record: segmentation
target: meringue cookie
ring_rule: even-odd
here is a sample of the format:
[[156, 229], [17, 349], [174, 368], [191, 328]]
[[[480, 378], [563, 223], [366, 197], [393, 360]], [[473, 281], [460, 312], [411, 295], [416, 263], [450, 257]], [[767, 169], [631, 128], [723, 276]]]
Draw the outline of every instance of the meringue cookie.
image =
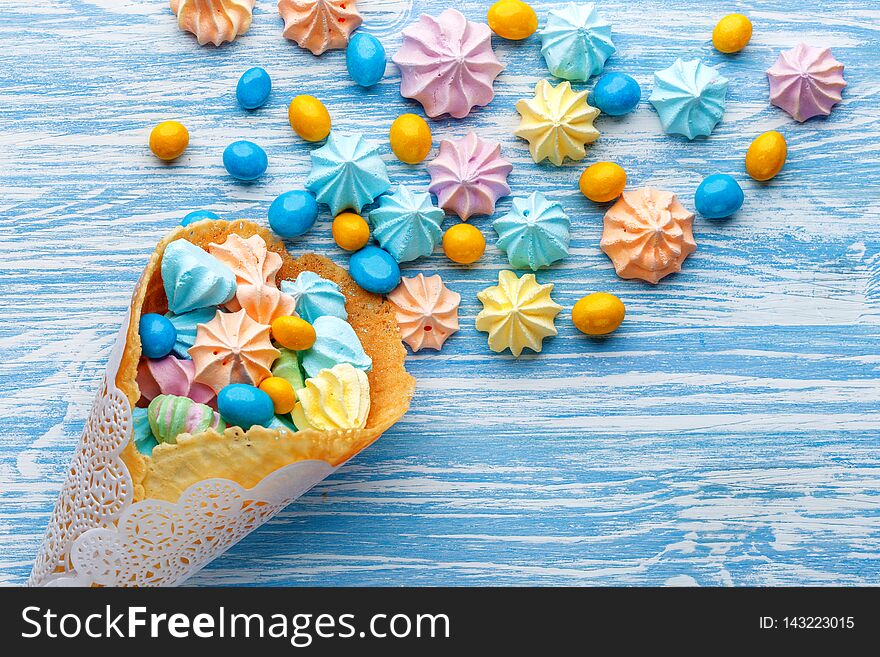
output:
[[346, 320], [348, 316], [345, 305], [346, 301], [345, 295], [339, 290], [339, 286], [334, 282], [323, 278], [311, 271], [302, 271], [294, 281], [281, 281], [281, 290], [292, 296], [296, 303], [296, 311], [302, 319], [313, 324], [318, 317], [327, 315]]
[[168, 309], [177, 316], [196, 309], [225, 304], [234, 297], [236, 290], [235, 276], [231, 269], [199, 247], [183, 239], [178, 239], [167, 246], [162, 257], [161, 274], [168, 302]]
[[402, 31], [403, 43], [392, 59], [401, 71], [400, 95], [417, 100], [422, 104], [427, 115], [433, 118], [446, 114], [458, 119], [467, 116], [473, 107], [487, 105], [494, 96], [493, 82], [503, 67], [496, 57], [491, 45], [491, 31], [487, 25], [470, 22], [456, 9], [445, 9], [438, 18], [422, 14], [417, 22]]
[[694, 215], [684, 208], [673, 193], [649, 188], [625, 191], [619, 200], [606, 212], [600, 247], [612, 261], [619, 277], [626, 279], [637, 278], [654, 284], [667, 275], [681, 270], [682, 263], [696, 248], [692, 230]]
[[500, 271], [498, 286], [488, 287], [477, 294], [484, 307], [476, 317], [476, 330], [487, 332], [489, 348], [496, 353], [509, 348], [514, 357], [519, 357], [525, 347], [537, 352], [541, 352], [543, 339], [558, 334], [553, 321], [563, 307], [553, 301], [550, 294], [554, 286], [550, 284], [538, 284], [534, 274], [525, 274], [519, 279], [513, 271]]
[[481, 139], [472, 131], [465, 138], [441, 141], [439, 155], [426, 166], [432, 179], [428, 191], [437, 197], [441, 208], [455, 213], [464, 221], [474, 215], [494, 213], [496, 200], [510, 193], [507, 178], [512, 168], [512, 164], [500, 157], [500, 144]]
[[705, 65], [699, 60], [684, 61], [678, 58], [669, 68], [654, 73], [654, 88], [649, 100], [656, 110], [665, 131], [670, 134], [677, 134], [693, 139], [699, 136], [708, 136], [723, 116], [728, 85], [728, 80], [719, 74], [715, 68]]
[[385, 195], [380, 198], [380, 206], [369, 213], [369, 220], [373, 227], [373, 236], [382, 248], [389, 252], [398, 262], [412, 261], [422, 256], [430, 255], [442, 237], [441, 225], [445, 217], [444, 211], [433, 205], [430, 194], [426, 193], [414, 193], [407, 187], [401, 184], [393, 195]]
[[226, 265], [234, 272], [236, 279], [235, 305], [227, 304], [230, 310], [244, 309], [251, 318], [262, 324], [270, 324], [276, 317], [294, 314], [295, 300], [276, 287], [275, 277], [282, 264], [282, 257], [277, 253], [269, 251], [263, 238], [257, 234], [246, 239], [232, 232], [222, 244], [211, 243], [208, 247], [209, 253]]
[[142, 358], [139, 363], [137, 373], [137, 383], [143, 399], [149, 401], [162, 394], [187, 397], [199, 403], [208, 404], [215, 398], [214, 391], [208, 386], [195, 382], [195, 367], [192, 360], [182, 360], [170, 355], [160, 359], [154, 359]]
[[218, 46], [225, 42], [232, 41], [239, 35], [247, 32], [250, 27], [255, 0], [170, 0], [170, 8], [177, 15], [179, 27], [183, 30], [193, 33], [196, 37], [199, 45], [211, 44]]
[[842, 100], [841, 92], [846, 85], [843, 75], [844, 65], [835, 59], [829, 49], [813, 47], [801, 43], [791, 49], [781, 52], [776, 62], [767, 72], [770, 88], [770, 103], [785, 111], [799, 122], [803, 122], [815, 116], [826, 116], [830, 114], [834, 105]]
[[531, 99], [523, 99], [517, 102], [516, 107], [521, 116], [521, 121], [514, 134], [529, 141], [530, 153], [536, 164], [548, 158], [554, 165], [561, 166], [566, 158], [576, 161], [582, 159], [586, 153], [584, 146], [596, 140], [600, 133], [593, 125], [593, 121], [599, 114], [599, 110], [589, 105], [586, 100], [587, 92], [574, 92], [567, 80], [554, 88], [547, 80], [540, 80], [535, 87], [535, 96]]
[[196, 343], [190, 350], [195, 367], [195, 380], [211, 387], [217, 394], [229, 383], [242, 383], [258, 386], [261, 381], [271, 375], [270, 367], [279, 356], [279, 352], [270, 341], [270, 327], [254, 322], [243, 309], [234, 313], [217, 313], [214, 319], [207, 323], [198, 325]]
[[278, 10], [284, 22], [283, 36], [295, 42], [302, 48], [309, 50], [315, 55], [320, 55], [329, 49], [343, 49], [347, 46], [351, 33], [362, 24], [362, 18], [357, 9], [355, 0], [279, 0]]
[[137, 450], [146, 456], [150, 456], [154, 447], [159, 444], [153, 435], [149, 420], [149, 413], [147, 408], [136, 407], [132, 409], [132, 418], [133, 426], [132, 439]]
[[218, 413], [208, 406], [195, 402], [189, 398], [170, 395], [160, 395], [152, 400], [148, 408], [148, 418], [152, 433], [157, 441], [165, 443], [176, 443], [176, 438], [183, 433], [193, 434], [212, 429], [221, 434], [227, 426]]
[[291, 417], [299, 430], [313, 429], [321, 431], [359, 429], [365, 427], [370, 408], [369, 382], [365, 373], [347, 363], [341, 363], [330, 368], [324, 369], [306, 381], [305, 388], [299, 391], [298, 400]]
[[347, 363], [361, 370], [368, 371], [372, 368], [372, 360], [365, 352], [353, 328], [345, 321], [336, 317], [326, 315], [316, 319], [313, 324], [317, 337], [315, 343], [311, 348], [300, 353], [302, 367], [308, 377], [314, 377], [323, 369], [328, 369], [340, 363]]
[[279, 347], [280, 355], [272, 367], [271, 372], [272, 376], [281, 378], [287, 381], [295, 391], [304, 387], [304, 379], [297, 355], [297, 352], [281, 347]]
[[424, 348], [440, 350], [448, 337], [459, 330], [458, 312], [461, 296], [447, 288], [439, 275], [427, 277], [420, 273], [414, 278], [403, 277], [399, 286], [387, 296], [387, 300], [394, 308], [403, 341], [416, 353]]
[[568, 255], [570, 236], [570, 220], [558, 202], [550, 201], [540, 192], [534, 192], [527, 197], [513, 198], [511, 211], [494, 221], [493, 226], [499, 237], [497, 246], [506, 252], [511, 266], [520, 269], [529, 268], [533, 270], [548, 266]]
[[311, 170], [305, 185], [315, 196], [317, 200], [330, 206], [331, 212], [334, 216], [346, 209], [351, 209], [358, 213], [364, 205], [370, 203], [390, 187], [386, 166], [380, 156], [378, 146], [368, 144], [361, 135], [341, 135], [331, 132], [325, 145], [311, 152]]
[[214, 307], [207, 307], [198, 309], [179, 315], [170, 312], [165, 315], [176, 329], [176, 341], [171, 353], [182, 359], [190, 359], [189, 350], [195, 343], [197, 332], [197, 325], [208, 322], [214, 318], [218, 309]]
[[545, 27], [539, 33], [542, 45], [541, 51], [549, 70], [554, 76], [569, 80], [584, 81], [602, 72], [606, 61], [616, 50], [611, 38], [611, 25], [600, 17], [593, 3], [582, 5], [570, 3], [561, 9], [549, 11]]

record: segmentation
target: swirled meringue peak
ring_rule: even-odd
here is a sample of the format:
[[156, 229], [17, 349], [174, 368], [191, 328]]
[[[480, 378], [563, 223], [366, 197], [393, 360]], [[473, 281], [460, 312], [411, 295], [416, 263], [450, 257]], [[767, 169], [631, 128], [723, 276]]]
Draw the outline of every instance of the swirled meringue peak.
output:
[[466, 222], [473, 215], [492, 214], [498, 199], [511, 193], [506, 180], [512, 169], [512, 164], [500, 157], [500, 144], [480, 138], [472, 131], [465, 138], [441, 141], [438, 156], [426, 166], [432, 179], [428, 191], [437, 197], [440, 207], [449, 212], [453, 212]]
[[165, 249], [161, 264], [161, 274], [169, 308], [172, 313], [179, 315], [193, 310], [225, 304], [235, 296], [236, 288], [236, 277], [230, 268], [199, 247], [183, 239], [172, 241]]
[[251, 24], [255, 0], [170, 0], [170, 7], [177, 17], [179, 27], [194, 34], [199, 44], [204, 45], [208, 43], [218, 46], [225, 42], [233, 41], [237, 36], [248, 31]]
[[386, 167], [379, 154], [378, 145], [371, 145], [360, 135], [341, 135], [331, 132], [325, 145], [311, 152], [311, 170], [305, 185], [315, 195], [317, 200], [330, 206], [331, 212], [334, 216], [345, 209], [351, 209], [359, 213], [362, 207], [369, 203], [389, 189], [390, 185]]
[[402, 31], [403, 43], [392, 59], [401, 71], [400, 95], [417, 100], [422, 104], [427, 115], [433, 118], [448, 114], [455, 118], [462, 118], [468, 115], [474, 106], [486, 106], [494, 96], [493, 82], [503, 68], [491, 47], [491, 32], [488, 25], [470, 22], [456, 9], [446, 9], [437, 18], [422, 14], [415, 23]]
[[568, 255], [570, 236], [570, 219], [558, 202], [550, 201], [540, 192], [534, 192], [526, 197], [513, 198], [511, 211], [494, 221], [493, 226], [499, 237], [497, 246], [506, 252], [511, 266], [518, 269], [528, 268], [534, 271], [546, 267]]
[[662, 126], [667, 133], [681, 135], [691, 139], [701, 136], [708, 136], [723, 116], [728, 85], [728, 80], [719, 74], [715, 68], [704, 64], [698, 59], [686, 61], [678, 59], [671, 66], [654, 74], [654, 87], [649, 101], [658, 113]]
[[171, 352], [180, 359], [190, 359], [189, 349], [194, 345], [197, 333], [197, 325], [208, 322], [213, 319], [217, 311], [216, 307], [207, 307], [198, 309], [179, 315], [170, 312], [165, 315], [176, 329], [176, 342]]
[[277, 288], [275, 281], [276, 275], [282, 264], [282, 257], [277, 253], [269, 251], [263, 238], [257, 234], [245, 239], [232, 232], [222, 244], [211, 243], [208, 247], [209, 253], [230, 268], [236, 276], [236, 298], [226, 306], [231, 310], [237, 310], [243, 308], [252, 319], [261, 324], [270, 324], [276, 317], [294, 314], [295, 299]]
[[298, 400], [291, 415], [298, 430], [314, 429], [322, 431], [356, 429], [365, 427], [370, 408], [369, 382], [365, 373], [347, 363], [342, 363], [325, 369], [305, 381], [305, 388], [299, 390], [297, 396]]
[[447, 287], [438, 275], [427, 277], [420, 273], [414, 277], [403, 277], [399, 286], [387, 296], [387, 300], [394, 308], [403, 341], [416, 353], [424, 348], [440, 350], [448, 337], [459, 330], [458, 312], [461, 296]]
[[171, 395], [159, 395], [152, 400], [148, 408], [148, 418], [152, 434], [157, 441], [174, 444], [178, 436], [183, 433], [193, 434], [212, 429], [221, 434], [225, 429], [226, 424], [219, 414], [210, 407], [196, 402], [188, 398]]
[[144, 400], [149, 401], [162, 394], [168, 394], [178, 396], [187, 397], [199, 403], [209, 404], [215, 396], [214, 390], [203, 384], [195, 382], [195, 367], [192, 360], [183, 360], [170, 355], [160, 359], [141, 358], [137, 372], [137, 384]]
[[316, 319], [313, 323], [316, 333], [316, 341], [311, 348], [300, 353], [302, 367], [308, 377], [314, 377], [323, 369], [328, 369], [340, 363], [347, 363], [360, 370], [369, 371], [372, 366], [372, 360], [365, 352], [354, 330], [346, 321], [330, 315], [326, 315]]
[[351, 33], [362, 24], [362, 18], [357, 9], [355, 0], [279, 0], [278, 10], [284, 22], [283, 36], [295, 42], [302, 48], [309, 50], [315, 55], [320, 55], [329, 49], [343, 49], [347, 46]]
[[550, 284], [538, 284], [534, 274], [526, 274], [518, 278], [514, 272], [505, 269], [499, 273], [499, 285], [486, 288], [477, 295], [483, 306], [476, 319], [476, 330], [487, 332], [489, 348], [497, 353], [508, 349], [518, 358], [526, 347], [536, 352], [541, 352], [543, 339], [558, 334], [553, 321], [563, 307], [553, 301], [550, 295], [554, 286]]
[[834, 105], [842, 100], [841, 92], [846, 85], [843, 75], [844, 65], [833, 57], [830, 49], [814, 47], [801, 43], [791, 49], [781, 52], [776, 62], [767, 72], [770, 88], [770, 103], [785, 111], [799, 122], [803, 122], [815, 116], [826, 116], [830, 114]]
[[602, 72], [606, 61], [616, 50], [611, 38], [611, 25], [600, 17], [593, 3], [581, 5], [570, 3], [561, 9], [549, 11], [545, 27], [539, 33], [542, 43], [541, 51], [551, 75], [568, 80], [584, 81]]
[[587, 91], [574, 92], [569, 82], [565, 81], [554, 87], [546, 80], [540, 80], [535, 87], [535, 96], [530, 99], [520, 99], [515, 106], [522, 118], [514, 134], [527, 140], [532, 158], [536, 163], [548, 158], [553, 165], [561, 166], [566, 158], [576, 161], [582, 159], [586, 154], [585, 145], [596, 140], [601, 133], [593, 126], [593, 121], [599, 114], [599, 110], [586, 102]]
[[271, 344], [269, 326], [256, 323], [243, 309], [233, 313], [217, 313], [214, 319], [207, 323], [198, 325], [196, 344], [189, 350], [195, 365], [195, 380], [210, 387], [217, 393], [230, 383], [241, 383], [258, 386], [261, 381], [271, 375], [270, 367], [281, 353]]
[[294, 281], [281, 281], [281, 290], [295, 298], [297, 312], [301, 318], [312, 324], [321, 316], [334, 316], [346, 321], [348, 316], [345, 305], [346, 299], [335, 282], [325, 279], [310, 271], [302, 271]]
[[369, 220], [373, 227], [373, 235], [381, 247], [387, 251], [399, 262], [407, 262], [432, 253], [442, 236], [441, 225], [445, 217], [443, 210], [434, 206], [429, 193], [414, 193], [404, 185], [400, 185], [394, 194], [381, 196], [380, 206], [369, 213]]
[[680, 271], [683, 261], [697, 249], [692, 230], [694, 215], [684, 208], [673, 193], [649, 188], [624, 191], [621, 197], [605, 214], [603, 234], [599, 245], [612, 261], [619, 277], [626, 279], [636, 278], [654, 284], [669, 274]]

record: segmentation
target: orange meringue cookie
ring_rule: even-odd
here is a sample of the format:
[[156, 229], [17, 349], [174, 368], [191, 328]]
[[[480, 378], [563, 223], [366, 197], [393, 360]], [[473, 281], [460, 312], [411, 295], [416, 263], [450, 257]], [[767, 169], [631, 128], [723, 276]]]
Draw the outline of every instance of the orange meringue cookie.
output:
[[612, 261], [619, 277], [626, 279], [637, 278], [654, 284], [667, 275], [680, 271], [683, 261], [697, 249], [692, 230], [694, 215], [684, 208], [673, 193], [649, 188], [624, 191], [621, 197], [605, 214], [603, 235], [600, 244], [601, 248]]
[[170, 0], [170, 7], [177, 17], [180, 28], [195, 35], [200, 46], [210, 43], [216, 46], [228, 41], [233, 41], [237, 36], [246, 32], [250, 28], [255, 0]]
[[351, 33], [361, 25], [362, 18], [357, 9], [355, 0], [279, 0], [278, 9], [284, 23], [283, 36], [294, 41], [301, 47], [309, 50], [315, 55], [319, 55], [330, 49], [341, 49], [346, 48]]
[[459, 330], [458, 311], [461, 296], [446, 287], [439, 275], [427, 277], [420, 273], [415, 277], [403, 277], [399, 286], [387, 296], [387, 301], [391, 303], [395, 310], [403, 341], [416, 353], [423, 348], [440, 350], [448, 337]]
[[261, 324], [269, 325], [276, 317], [293, 315], [296, 303], [294, 298], [278, 289], [275, 282], [275, 277], [282, 264], [281, 255], [268, 251], [265, 241], [257, 234], [245, 239], [233, 233], [221, 244], [210, 243], [208, 249], [210, 254], [232, 269], [236, 277], [236, 295], [233, 302], [226, 304], [230, 310], [244, 309], [251, 318]]
[[270, 338], [270, 327], [256, 322], [243, 309], [233, 313], [225, 313], [218, 311], [214, 319], [204, 324], [198, 324], [195, 344], [189, 351], [195, 365], [195, 381], [207, 385], [218, 393], [227, 385], [233, 383], [243, 383], [257, 386], [271, 374], [270, 367], [280, 355], [279, 350], [273, 347]]

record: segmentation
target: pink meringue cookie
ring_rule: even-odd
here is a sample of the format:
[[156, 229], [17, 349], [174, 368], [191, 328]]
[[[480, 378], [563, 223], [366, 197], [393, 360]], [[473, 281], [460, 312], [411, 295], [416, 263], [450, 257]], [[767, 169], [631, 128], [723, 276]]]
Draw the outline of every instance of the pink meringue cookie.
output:
[[491, 46], [491, 31], [487, 25], [470, 22], [456, 9], [446, 9], [437, 18], [422, 14], [417, 22], [402, 31], [403, 43], [392, 59], [401, 71], [400, 95], [420, 101], [429, 117], [437, 117], [447, 113], [457, 119], [468, 115], [473, 107], [487, 105], [494, 97], [493, 82], [503, 68]]
[[479, 138], [472, 131], [465, 138], [441, 141], [438, 157], [426, 165], [432, 180], [428, 190], [438, 198], [439, 205], [445, 210], [456, 213], [464, 222], [474, 215], [494, 213], [496, 200], [511, 193], [506, 180], [512, 168], [512, 164], [500, 157], [500, 144]]
[[835, 59], [828, 48], [813, 47], [801, 43], [791, 49], [781, 52], [776, 62], [767, 72], [770, 88], [770, 100], [772, 104], [784, 110], [799, 122], [803, 122], [814, 116], [829, 115], [834, 105], [842, 100], [841, 91], [846, 85], [843, 75], [843, 64]]
[[426, 277], [420, 273], [414, 277], [403, 277], [399, 286], [386, 297], [394, 308], [403, 341], [416, 353], [423, 348], [440, 350], [448, 337], [459, 330], [458, 310], [461, 298], [459, 294], [446, 287], [439, 275]]
[[285, 24], [282, 36], [295, 42], [302, 48], [307, 49], [315, 55], [320, 55], [329, 49], [343, 49], [347, 46], [351, 33], [361, 25], [362, 18], [357, 9], [355, 0], [279, 0], [278, 10]]
[[296, 303], [293, 297], [280, 291], [275, 283], [275, 277], [282, 264], [282, 259], [279, 254], [269, 251], [263, 238], [258, 235], [254, 235], [246, 239], [232, 232], [222, 244], [211, 243], [208, 247], [208, 252], [232, 270], [236, 277], [236, 295], [232, 302], [227, 303], [227, 308], [234, 311], [243, 308], [252, 319], [259, 323], [269, 325], [278, 316], [293, 315]]
[[177, 17], [180, 28], [195, 35], [200, 46], [210, 43], [216, 46], [228, 41], [233, 41], [238, 35], [246, 33], [251, 24], [255, 0], [170, 0], [170, 7]]
[[209, 387], [195, 381], [195, 366], [192, 360], [179, 359], [172, 355], [159, 359], [140, 358], [137, 373], [137, 384], [140, 390], [143, 400], [150, 401], [156, 397], [163, 394], [185, 397], [202, 404], [210, 404], [215, 397], [214, 391]]

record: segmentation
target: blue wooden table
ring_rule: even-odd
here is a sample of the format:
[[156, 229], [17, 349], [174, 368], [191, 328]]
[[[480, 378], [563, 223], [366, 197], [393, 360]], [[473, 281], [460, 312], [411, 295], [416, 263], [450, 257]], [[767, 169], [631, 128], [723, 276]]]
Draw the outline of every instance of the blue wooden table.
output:
[[[695, 220], [697, 250], [679, 274], [655, 286], [619, 279], [598, 246], [604, 209], [582, 198], [575, 183], [585, 164], [535, 166], [523, 141], [511, 136], [518, 119], [513, 105], [547, 75], [536, 36], [520, 43], [492, 39], [506, 69], [497, 80], [495, 101], [466, 119], [431, 122], [436, 140], [472, 131], [496, 139], [515, 168], [510, 179], [515, 195], [540, 190], [561, 202], [574, 222], [571, 255], [537, 278], [555, 284], [554, 298], [566, 308], [540, 356], [493, 355], [474, 326], [478, 291], [494, 282], [505, 263], [487, 217], [474, 220], [490, 239], [486, 256], [474, 267], [453, 266], [441, 253], [407, 266], [405, 273], [438, 273], [462, 295], [461, 330], [442, 350], [408, 358], [419, 388], [409, 415], [375, 445], [195, 577], [193, 584], [351, 585], [470, 584], [715, 585], [867, 584], [880, 582], [880, 203], [879, 10], [856, 0], [827, 1], [812, 9], [794, 0], [717, 3], [711, 12], [701, 1], [618, 0], [600, 3], [619, 50], [605, 70], [631, 73], [649, 94], [653, 73], [679, 58], [701, 57], [731, 79], [727, 113], [711, 138], [692, 142], [665, 135], [646, 100], [631, 117], [597, 119], [601, 134], [584, 161], [615, 160], [627, 170], [631, 185], [671, 189], [692, 210], [694, 189], [705, 175], [718, 171], [735, 174], [747, 194], [744, 208], [730, 221]], [[267, 206], [278, 193], [303, 186], [310, 150], [287, 126], [286, 104], [298, 92], [322, 96], [338, 129], [382, 141], [392, 180], [424, 189], [428, 173], [395, 160], [386, 145], [388, 125], [399, 113], [422, 109], [399, 96], [396, 67], [372, 90], [359, 89], [347, 77], [341, 50], [316, 58], [282, 38], [274, 1], [259, 1], [250, 33], [229, 46], [202, 48], [180, 31], [164, 0], [5, 0], [0, 15], [0, 483], [0, 584], [24, 583], [133, 286], [155, 242], [192, 209], [209, 208], [228, 218], [266, 221]], [[801, 42], [831, 46], [850, 83], [832, 117], [799, 124], [769, 104], [765, 71], [783, 49]], [[592, 341], [576, 332], [567, 316], [574, 301], [590, 291], [612, 291], [628, 306], [624, 326], [610, 338]], [[366, 29], [380, 37], [391, 55], [400, 43], [399, 31], [425, 9], [433, 14], [451, 3], [434, 0], [360, 0]], [[756, 184], [743, 173], [743, 153], [756, 134], [778, 128], [789, 141], [789, 158], [783, 173], [769, 185]], [[241, 137], [258, 141], [269, 152], [270, 170], [258, 184], [242, 185], [227, 177], [219, 159], [224, 145]], [[738, 10], [751, 15], [756, 32], [744, 53], [725, 57], [712, 49], [708, 35], [719, 16]], [[173, 117], [189, 127], [192, 142], [184, 158], [167, 166], [151, 156], [145, 142], [153, 124]], [[253, 114], [237, 108], [233, 86], [242, 71], [257, 64], [269, 69], [275, 83], [270, 103]], [[288, 244], [293, 253], [316, 250], [344, 264], [347, 257], [333, 245], [326, 213], [307, 237]], [[488, 2], [455, 2], [471, 20], [484, 20]], [[540, 19], [558, 3], [535, 2]]]

